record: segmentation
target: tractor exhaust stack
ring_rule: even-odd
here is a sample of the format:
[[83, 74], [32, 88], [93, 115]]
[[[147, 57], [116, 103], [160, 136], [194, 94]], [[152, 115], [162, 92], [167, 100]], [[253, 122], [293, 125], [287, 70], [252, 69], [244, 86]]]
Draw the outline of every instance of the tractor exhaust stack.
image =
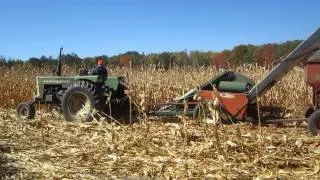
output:
[[61, 59], [63, 47], [60, 48], [58, 63], [55, 71], [55, 75], [57, 76], [61, 76]]

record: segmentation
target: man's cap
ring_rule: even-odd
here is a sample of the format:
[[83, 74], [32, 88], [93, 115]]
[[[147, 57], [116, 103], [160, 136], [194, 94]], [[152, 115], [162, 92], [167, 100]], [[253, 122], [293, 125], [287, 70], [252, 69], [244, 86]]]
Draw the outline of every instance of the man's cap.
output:
[[104, 65], [104, 61], [100, 59], [101, 60], [98, 60], [97, 64], [100, 65]]

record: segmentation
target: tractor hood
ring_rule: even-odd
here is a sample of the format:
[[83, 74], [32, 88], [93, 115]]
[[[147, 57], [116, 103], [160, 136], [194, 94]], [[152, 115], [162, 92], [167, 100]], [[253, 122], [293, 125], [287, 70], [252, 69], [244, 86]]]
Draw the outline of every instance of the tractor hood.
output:
[[[101, 79], [100, 77], [99, 79], [97, 75], [90, 75], [86, 76], [38, 76], [36, 77], [37, 89], [37, 96], [42, 98], [45, 87], [46, 86], [58, 86], [62, 88], [63, 89], [67, 89], [70, 85], [76, 81], [83, 80], [91, 82], [94, 84], [97, 83], [102, 83]], [[119, 76], [110, 76], [105, 79], [104, 84], [109, 88], [115, 91], [118, 89], [119, 85], [126, 78]]]

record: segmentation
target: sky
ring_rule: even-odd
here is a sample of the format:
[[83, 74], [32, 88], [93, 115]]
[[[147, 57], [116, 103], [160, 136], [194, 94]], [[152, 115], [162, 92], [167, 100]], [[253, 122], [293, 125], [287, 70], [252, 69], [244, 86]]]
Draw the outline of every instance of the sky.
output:
[[260, 45], [266, 43], [273, 43], [284, 42], [288, 40], [304, 39], [311, 33], [320, 27], [319, 0], [219, 0], [94, 0], [0, 0], [0, 57], [27, 59], [31, 57], [50, 56], [57, 57], [60, 46], [64, 46], [64, 53], [75, 53], [81, 57], [105, 55], [110, 56], [134, 50], [146, 54], [154, 52], [192, 50], [211, 51], [220, 51], [226, 49], [231, 49], [238, 44], [249, 44]]

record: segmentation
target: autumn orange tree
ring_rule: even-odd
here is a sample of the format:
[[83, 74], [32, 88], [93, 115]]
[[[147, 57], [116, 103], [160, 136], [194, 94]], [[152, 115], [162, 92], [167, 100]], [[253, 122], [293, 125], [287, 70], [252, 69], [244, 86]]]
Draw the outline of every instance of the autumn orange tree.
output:
[[226, 69], [230, 68], [229, 67], [228, 57], [230, 53], [230, 51], [226, 50], [223, 51], [219, 53], [214, 53], [212, 57], [212, 63], [214, 67], [218, 70], [221, 68]]
[[122, 55], [120, 58], [120, 60], [119, 65], [122, 66], [129, 67], [130, 65], [131, 59], [129, 55]]
[[255, 53], [255, 57], [254, 57], [256, 62], [260, 65], [266, 66], [270, 65], [274, 61], [275, 55], [276, 50], [277, 48], [276, 44], [267, 44], [258, 48]]

